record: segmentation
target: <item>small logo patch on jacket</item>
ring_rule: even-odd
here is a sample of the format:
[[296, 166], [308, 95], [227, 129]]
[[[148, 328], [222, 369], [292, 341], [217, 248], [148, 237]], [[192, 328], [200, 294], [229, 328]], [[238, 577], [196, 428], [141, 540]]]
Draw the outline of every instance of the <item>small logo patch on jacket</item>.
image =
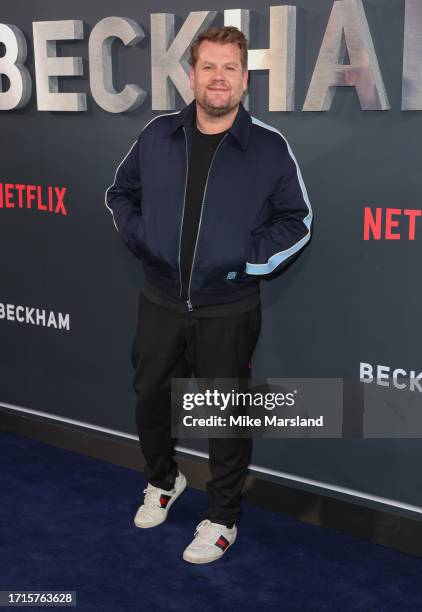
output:
[[234, 279], [237, 275], [237, 272], [235, 271], [230, 271], [232, 272], [228, 272], [226, 278], [230, 280], [230, 279]]

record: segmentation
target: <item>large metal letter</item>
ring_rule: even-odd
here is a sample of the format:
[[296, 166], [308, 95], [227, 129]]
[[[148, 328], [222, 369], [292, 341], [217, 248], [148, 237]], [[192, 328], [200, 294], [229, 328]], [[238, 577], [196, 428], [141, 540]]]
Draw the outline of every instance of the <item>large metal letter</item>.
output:
[[120, 17], [108, 17], [99, 21], [92, 30], [89, 41], [90, 86], [93, 97], [99, 106], [110, 113], [121, 113], [135, 109], [142, 104], [146, 97], [146, 91], [134, 84], [126, 84], [122, 91], [117, 92], [113, 86], [112, 69], [112, 58], [111, 54], [113, 42], [118, 38], [127, 46], [134, 46], [145, 37], [144, 32], [138, 23], [132, 19]]
[[[218, 13], [214, 11], [200, 11], [198, 12], [191, 12], [175, 37], [175, 23], [174, 15], [165, 13], [151, 14], [151, 34], [152, 110], [175, 110], [175, 87], [187, 105], [193, 98], [193, 93], [189, 86], [188, 70], [190, 66], [188, 62], [190, 45], [198, 33], [206, 29]], [[169, 82], [170, 78], [173, 84]]]
[[[269, 49], [248, 49], [248, 70], [269, 70], [269, 111], [294, 111], [295, 69], [296, 25], [296, 6], [276, 6], [270, 8], [270, 18]], [[224, 22], [226, 26], [232, 25], [238, 27], [249, 40], [249, 10], [245, 9], [224, 10]], [[249, 100], [245, 98], [245, 106], [249, 108]]]
[[402, 110], [408, 111], [413, 110], [422, 110], [422, 5], [420, 0], [406, 0], [405, 11], [404, 45], [403, 66], [402, 97]]
[[[341, 0], [334, 3], [305, 102], [303, 111], [325, 111], [330, 110], [336, 87], [343, 86], [355, 86], [362, 110], [388, 110], [390, 107], [365, 14], [361, 0]], [[343, 65], [347, 49], [351, 64]]]
[[[27, 52], [27, 47], [24, 35], [20, 29], [13, 25], [5, 24], [0, 24], [0, 42], [4, 44], [5, 48], [5, 55], [0, 58], [0, 110], [10, 110], [21, 108], [26, 105], [30, 98], [31, 92], [31, 78], [27, 69], [23, 64], [26, 58]], [[9, 90], [3, 91], [2, 86], [1, 75], [6, 75], [10, 82]]]
[[71, 93], [59, 92], [58, 85], [58, 76], [83, 76], [83, 65], [81, 57], [58, 57], [56, 53], [56, 40], [83, 39], [83, 22], [79, 20], [67, 20], [63, 21], [45, 21], [33, 23], [34, 51], [36, 74], [37, 106], [39, 111], [86, 111], [86, 93]]

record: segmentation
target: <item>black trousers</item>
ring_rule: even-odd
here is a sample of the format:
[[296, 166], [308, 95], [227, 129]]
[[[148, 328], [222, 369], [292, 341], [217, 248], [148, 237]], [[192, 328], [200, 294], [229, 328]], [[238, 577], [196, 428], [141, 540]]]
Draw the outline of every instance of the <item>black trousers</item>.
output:
[[[171, 377], [188, 378], [193, 374], [196, 378], [250, 378], [250, 362], [261, 328], [261, 305], [243, 314], [211, 318], [193, 317], [187, 314], [179, 313], [153, 303], [141, 294], [139, 301], [138, 324], [132, 346], [132, 362], [134, 369], [133, 386], [137, 395], [136, 410], [136, 419], [141, 449], [146, 462], [145, 475], [150, 483], [164, 489], [172, 489], [177, 472], [177, 464], [174, 457], [176, 440], [171, 437]], [[202, 517], [231, 527], [240, 517], [241, 495], [251, 457], [252, 443], [251, 438], [209, 438], [209, 466], [211, 478], [206, 484], [211, 505]]]

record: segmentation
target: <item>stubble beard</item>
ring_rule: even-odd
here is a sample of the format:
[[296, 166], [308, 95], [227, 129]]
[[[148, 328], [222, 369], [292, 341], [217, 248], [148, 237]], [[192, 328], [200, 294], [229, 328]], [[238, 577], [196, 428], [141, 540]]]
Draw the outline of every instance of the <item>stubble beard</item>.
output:
[[233, 103], [230, 97], [226, 104], [217, 106], [212, 103], [207, 97], [207, 92], [201, 97], [197, 96], [196, 102], [209, 116], [216, 117], [221, 117], [226, 115], [236, 108], [239, 102]]

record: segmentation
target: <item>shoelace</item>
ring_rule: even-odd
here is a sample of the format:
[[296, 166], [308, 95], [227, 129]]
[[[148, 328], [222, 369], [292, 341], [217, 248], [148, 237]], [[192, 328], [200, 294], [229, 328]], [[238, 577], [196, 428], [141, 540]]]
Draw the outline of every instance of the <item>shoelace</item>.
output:
[[143, 506], [144, 505], [146, 511], [151, 511], [155, 509], [159, 506], [159, 501], [161, 493], [159, 488], [154, 487], [149, 484], [146, 489], [143, 490], [144, 495], [145, 494]]
[[206, 544], [214, 544], [214, 540], [216, 540], [221, 534], [221, 525], [212, 524], [212, 523], [209, 519], [205, 519], [198, 524], [194, 535], [196, 540], [198, 540]]

